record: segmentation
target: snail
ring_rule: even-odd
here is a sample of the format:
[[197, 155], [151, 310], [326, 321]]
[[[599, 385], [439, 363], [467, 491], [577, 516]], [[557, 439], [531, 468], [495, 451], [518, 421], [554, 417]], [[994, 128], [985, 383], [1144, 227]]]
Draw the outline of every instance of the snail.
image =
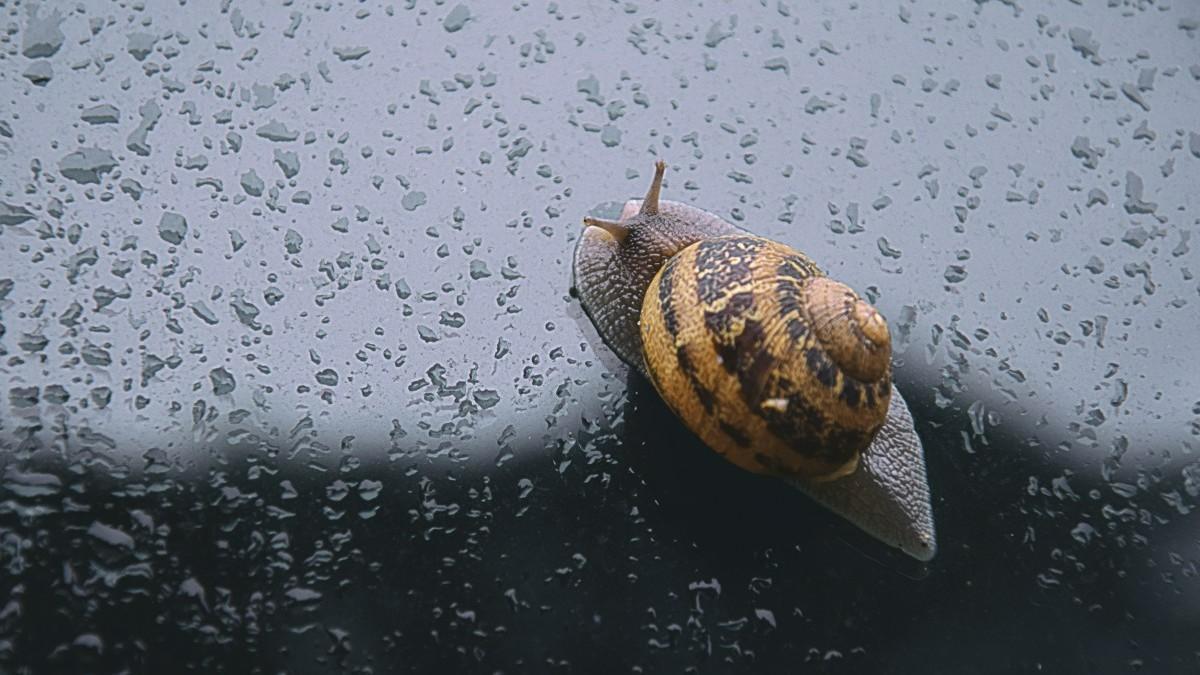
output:
[[806, 255], [784, 244], [755, 235], [697, 207], [659, 199], [666, 164], [659, 160], [645, 199], [627, 201], [617, 222], [588, 217], [574, 253], [572, 287], [604, 343], [625, 363], [647, 378], [679, 419], [708, 446], [742, 469], [782, 478], [881, 541], [925, 562], [933, 557], [936, 546], [923, 450], [905, 401], [891, 383], [891, 336], [884, 316], [849, 287], [831, 279]]

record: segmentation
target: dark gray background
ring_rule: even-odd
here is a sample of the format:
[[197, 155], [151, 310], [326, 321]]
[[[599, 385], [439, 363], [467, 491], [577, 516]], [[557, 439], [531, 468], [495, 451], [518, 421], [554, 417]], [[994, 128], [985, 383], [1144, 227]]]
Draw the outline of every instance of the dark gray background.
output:
[[[704, 3], [600, 2], [94, 2], [0, 3], [0, 469], [0, 669], [18, 672], [214, 671], [719, 672], [1194, 672], [1200, 667], [1199, 462], [1197, 187], [1200, 183], [1200, 8], [1189, 2]], [[704, 450], [601, 344], [568, 291], [571, 252], [585, 214], [609, 215], [644, 190], [657, 157], [670, 163], [665, 193], [799, 248], [875, 301], [893, 325], [899, 384], [925, 441], [941, 552], [925, 567], [889, 553], [778, 483], [741, 473]]]

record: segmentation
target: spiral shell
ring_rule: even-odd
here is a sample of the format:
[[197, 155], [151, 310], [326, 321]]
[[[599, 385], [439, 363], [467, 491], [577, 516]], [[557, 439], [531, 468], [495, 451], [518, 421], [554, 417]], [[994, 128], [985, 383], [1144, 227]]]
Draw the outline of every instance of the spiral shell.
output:
[[737, 234], [702, 240], [683, 249], [660, 268], [644, 296], [641, 314], [643, 355], [653, 383], [667, 404], [706, 444], [740, 467], [759, 473], [827, 480], [854, 472], [860, 455], [886, 420], [890, 397], [890, 337], [884, 317], [847, 287], [828, 278], [810, 259], [788, 246], [752, 235]]

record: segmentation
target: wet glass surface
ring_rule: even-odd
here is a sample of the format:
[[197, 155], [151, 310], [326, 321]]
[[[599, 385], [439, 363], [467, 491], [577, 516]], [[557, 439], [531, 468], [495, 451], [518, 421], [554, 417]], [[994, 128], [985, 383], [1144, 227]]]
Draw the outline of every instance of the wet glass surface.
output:
[[[1200, 369], [1192, 342], [1200, 330], [1197, 229], [1200, 194], [1200, 9], [1191, 3], [721, 3], [684, 8], [649, 2], [226, 2], [0, 3], [0, 669], [9, 672], [681, 672], [919, 672], [1194, 672], [1199, 666]], [[569, 292], [571, 254], [585, 214], [614, 217], [625, 199], [641, 195], [656, 157], [669, 162], [665, 194], [801, 249], [878, 305], [893, 327], [897, 384], [911, 405], [925, 447], [939, 539], [939, 555], [923, 566], [881, 547], [781, 483], [740, 472], [701, 446], [604, 346]]]

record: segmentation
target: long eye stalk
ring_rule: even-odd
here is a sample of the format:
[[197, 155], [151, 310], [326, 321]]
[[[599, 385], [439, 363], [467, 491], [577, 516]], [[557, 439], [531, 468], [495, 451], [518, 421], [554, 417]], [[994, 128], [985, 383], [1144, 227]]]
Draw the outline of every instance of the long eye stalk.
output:
[[659, 212], [659, 196], [666, 165], [664, 161], [658, 160], [655, 165], [655, 176], [642, 204], [639, 212], [643, 215], [657, 215]]

